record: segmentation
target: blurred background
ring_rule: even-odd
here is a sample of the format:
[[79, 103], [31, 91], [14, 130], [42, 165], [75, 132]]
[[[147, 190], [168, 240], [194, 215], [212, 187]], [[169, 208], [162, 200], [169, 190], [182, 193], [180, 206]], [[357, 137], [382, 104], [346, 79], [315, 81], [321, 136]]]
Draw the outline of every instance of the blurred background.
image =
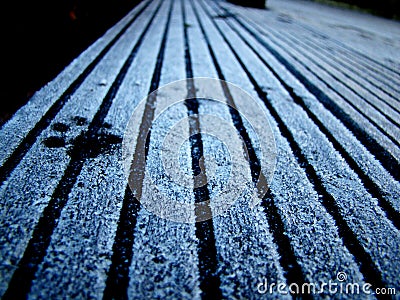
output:
[[326, 3], [335, 6], [340, 6], [351, 9], [359, 10], [387, 18], [393, 19], [400, 20], [400, 0], [314, 0], [317, 2]]

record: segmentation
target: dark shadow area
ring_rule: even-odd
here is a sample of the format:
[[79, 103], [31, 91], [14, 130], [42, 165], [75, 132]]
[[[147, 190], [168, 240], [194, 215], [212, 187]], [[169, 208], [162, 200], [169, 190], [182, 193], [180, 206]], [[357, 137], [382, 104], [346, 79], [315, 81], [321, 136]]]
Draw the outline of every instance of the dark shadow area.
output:
[[378, 1], [374, 0], [313, 0], [317, 2], [329, 4], [334, 6], [338, 6], [351, 9], [360, 10], [376, 15], [391, 19], [400, 20], [400, 0], [382, 0]]
[[9, 119], [35, 92], [52, 79], [76, 57], [114, 24], [130, 11], [140, 0], [39, 0], [29, 1], [10, 1], [2, 5], [3, 16], [1, 30], [2, 34], [3, 56], [2, 70], [5, 77], [1, 88], [0, 117], [0, 126]]
[[265, 8], [266, 6], [266, 0], [229, 0], [227, 1], [230, 2], [234, 4], [243, 6], [248, 7], [261, 8]]

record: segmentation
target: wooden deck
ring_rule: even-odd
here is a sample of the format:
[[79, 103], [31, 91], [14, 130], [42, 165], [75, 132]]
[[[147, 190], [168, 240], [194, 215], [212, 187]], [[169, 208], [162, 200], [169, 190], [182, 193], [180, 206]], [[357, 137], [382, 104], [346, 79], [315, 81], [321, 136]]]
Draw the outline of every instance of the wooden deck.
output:
[[[224, 2], [201, 1], [154, 1], [142, 2], [44, 87], [0, 129], [0, 208], [0, 294], [5, 299], [34, 298], [52, 299], [65, 298], [143, 299], [152, 298], [188, 299], [253, 299], [261, 297], [291, 297], [280, 293], [262, 294], [256, 288], [265, 278], [270, 283], [325, 283], [336, 279], [338, 272], [346, 272], [348, 283], [371, 284], [371, 290], [384, 287], [400, 289], [400, 71], [396, 66], [378, 60], [293, 19], [269, 18], [268, 11], [240, 7]], [[171, 82], [192, 77], [211, 77], [233, 83], [249, 93], [263, 108], [274, 136], [277, 151], [275, 171], [267, 193], [252, 208], [244, 195], [226, 213], [202, 222], [182, 223], [160, 218], [139, 204], [128, 186], [121, 163], [121, 146], [128, 121], [139, 102], [150, 93]], [[181, 104], [166, 122], [177, 122], [184, 116], [192, 114], [197, 118], [193, 126], [205, 127], [201, 116], [216, 113], [237, 130], [231, 140], [241, 149], [243, 140], [250, 151], [243, 173], [246, 178], [265, 170], [249, 125], [230, 109], [197, 102], [195, 109]], [[151, 130], [143, 168], [152, 169], [165, 125], [152, 126], [153, 116], [167, 106], [169, 101], [155, 98], [144, 114], [141, 129]], [[213, 158], [219, 168], [225, 168], [221, 156], [225, 149], [204, 136], [191, 141], [186, 149], [186, 171], [192, 175], [196, 167], [194, 161], [200, 157]], [[225, 182], [211, 177], [201, 193], [193, 187], [188, 192], [177, 190], [171, 198], [196, 204], [207, 195], [211, 197]], [[135, 180], [141, 183], [141, 198], [155, 197], [147, 186], [144, 170], [135, 170]], [[256, 108], [246, 108], [246, 103], [226, 97], [237, 109], [257, 114]], [[222, 85], [214, 92], [227, 95]]]

